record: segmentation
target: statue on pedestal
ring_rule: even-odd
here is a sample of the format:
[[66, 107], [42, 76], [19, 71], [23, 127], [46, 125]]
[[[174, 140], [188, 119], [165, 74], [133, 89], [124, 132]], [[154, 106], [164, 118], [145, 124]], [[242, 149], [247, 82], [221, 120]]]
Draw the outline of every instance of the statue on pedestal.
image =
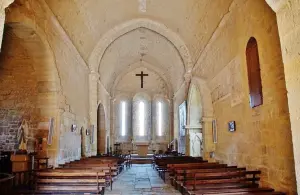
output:
[[28, 122], [24, 119], [21, 124], [19, 128], [18, 127], [17, 137], [18, 149], [21, 151], [26, 151], [27, 149], [27, 143], [29, 136], [28, 138], [29, 134], [29, 127]]

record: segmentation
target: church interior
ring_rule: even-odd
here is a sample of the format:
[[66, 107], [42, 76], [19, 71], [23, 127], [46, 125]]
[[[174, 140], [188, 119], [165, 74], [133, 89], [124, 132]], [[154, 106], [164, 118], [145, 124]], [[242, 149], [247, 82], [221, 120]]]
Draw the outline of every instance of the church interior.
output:
[[296, 195], [300, 188], [300, 0], [0, 0], [0, 194], [109, 194], [128, 195], [135, 194], [146, 195], [189, 194], [193, 195], [218, 194]]

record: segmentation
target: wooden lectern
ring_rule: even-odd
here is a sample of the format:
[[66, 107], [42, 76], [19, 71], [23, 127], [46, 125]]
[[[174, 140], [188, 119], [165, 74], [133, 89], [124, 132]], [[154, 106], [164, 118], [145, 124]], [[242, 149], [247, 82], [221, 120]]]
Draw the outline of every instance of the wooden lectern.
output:
[[137, 151], [138, 155], [141, 156], [147, 156], [148, 152], [148, 149], [149, 143], [136, 143]]
[[11, 156], [12, 168], [12, 172], [16, 172], [27, 171], [31, 169], [31, 163], [32, 163], [29, 155], [25, 154], [14, 154], [12, 155]]

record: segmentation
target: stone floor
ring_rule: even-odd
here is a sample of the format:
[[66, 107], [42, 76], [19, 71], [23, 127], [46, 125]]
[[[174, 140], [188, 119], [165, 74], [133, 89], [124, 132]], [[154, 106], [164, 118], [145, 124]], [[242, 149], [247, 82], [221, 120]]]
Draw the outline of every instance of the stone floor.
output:
[[151, 165], [134, 165], [129, 169], [124, 171], [118, 176], [113, 184], [113, 190], [107, 189], [104, 195], [162, 195], [179, 195], [181, 194], [168, 184], [166, 184], [160, 178], [155, 170], [151, 168]]

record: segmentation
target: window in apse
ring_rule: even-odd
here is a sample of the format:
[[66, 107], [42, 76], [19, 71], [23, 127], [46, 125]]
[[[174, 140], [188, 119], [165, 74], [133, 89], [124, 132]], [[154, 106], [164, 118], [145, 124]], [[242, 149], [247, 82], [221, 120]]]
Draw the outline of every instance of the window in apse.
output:
[[157, 103], [157, 107], [158, 113], [157, 111], [158, 117], [158, 121], [157, 123], [158, 127], [157, 125], [158, 132], [158, 136], [162, 136], [162, 103], [160, 102]]
[[121, 122], [122, 126], [121, 131], [121, 135], [124, 136], [126, 135], [126, 102], [123, 101], [121, 104]]
[[140, 126], [139, 134], [140, 136], [144, 136], [145, 134], [145, 104], [144, 102], [140, 102], [139, 105], [139, 128]]

